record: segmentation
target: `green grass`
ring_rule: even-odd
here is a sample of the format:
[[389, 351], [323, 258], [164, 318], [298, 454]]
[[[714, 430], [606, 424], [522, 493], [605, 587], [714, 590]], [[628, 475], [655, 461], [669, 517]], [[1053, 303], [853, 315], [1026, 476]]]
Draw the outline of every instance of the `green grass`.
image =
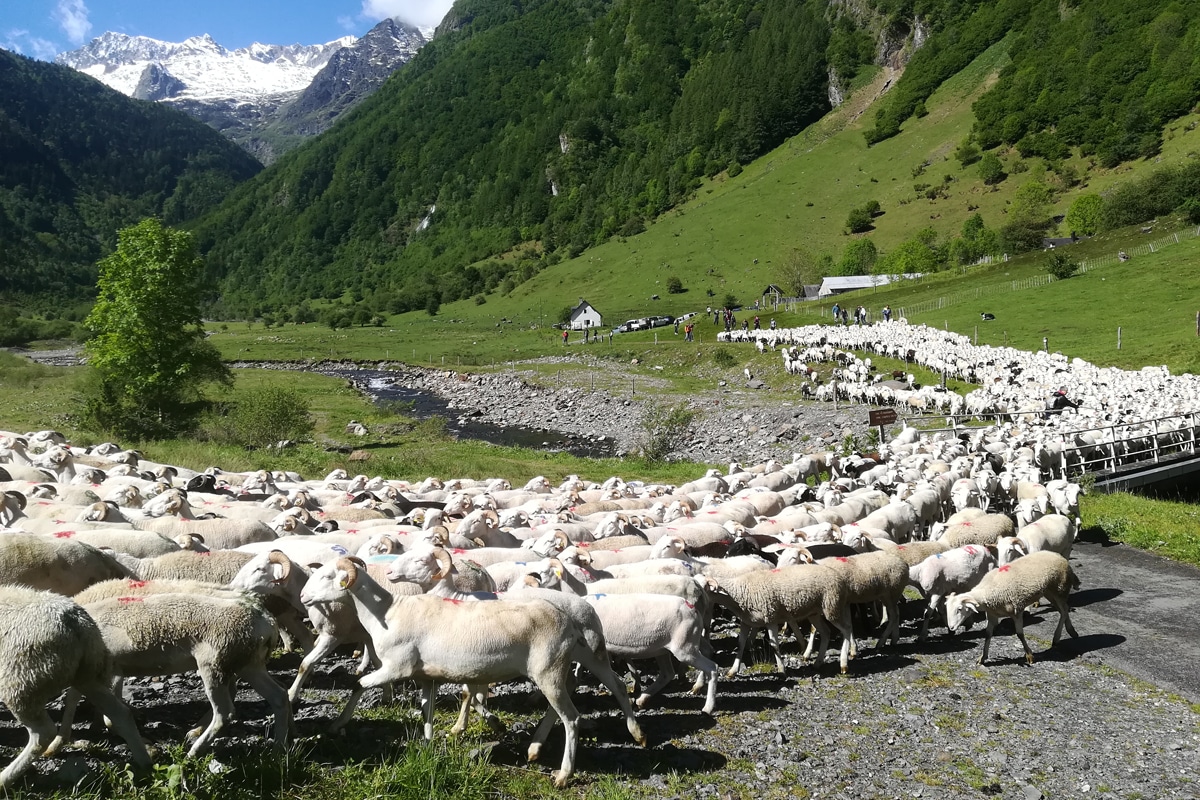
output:
[[[237, 446], [205, 440], [204, 427], [220, 422], [203, 423], [198, 435], [174, 440], [121, 443], [141, 450], [149, 459], [199, 469], [218, 464], [231, 471], [268, 468], [296, 470], [307, 477], [324, 475], [335, 467], [395, 479], [420, 480], [430, 475], [467, 477], [502, 476], [521, 483], [540, 474], [557, 483], [571, 473], [602, 479], [615, 473], [631, 478], [680, 483], [694, 478], [705, 466], [688, 463], [656, 463], [635, 459], [586, 459], [564, 454], [498, 446], [478, 441], [449, 439], [436, 421], [422, 422], [375, 407], [340, 379], [310, 373], [238, 369], [234, 389], [214, 392], [213, 401], [236, 400], [240, 393], [268, 385], [284, 386], [302, 392], [316, 420], [314, 442], [284, 451], [250, 451]], [[40, 367], [0, 351], [0, 430], [22, 432], [54, 427], [82, 446], [105, 440], [104, 434], [82, 428], [73, 412], [74, 386], [82, 369]], [[371, 433], [363, 438], [345, 436], [344, 427], [352, 418], [364, 423]], [[367, 461], [349, 461], [351, 448], [370, 453]], [[331, 446], [348, 452], [330, 451]]]
[[1200, 536], [1196, 533], [1200, 526], [1200, 507], [1189, 503], [1149, 499], [1126, 493], [1116, 493], [1105, 495], [1096, 494], [1082, 498], [1081, 507], [1083, 530], [1182, 562], [1200, 566]]

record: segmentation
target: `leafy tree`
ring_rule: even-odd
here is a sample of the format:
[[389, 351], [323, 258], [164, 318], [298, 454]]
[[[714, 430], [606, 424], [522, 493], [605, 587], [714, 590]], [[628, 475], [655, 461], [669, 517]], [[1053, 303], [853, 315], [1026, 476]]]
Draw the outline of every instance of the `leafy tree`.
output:
[[1026, 183], [1019, 188], [1015, 194], [1010, 214], [1019, 221], [1037, 224], [1047, 224], [1053, 197], [1051, 190], [1045, 184], [1035, 180]]
[[985, 185], [993, 185], [1002, 181], [1007, 177], [1002, 163], [998, 156], [990, 152], [982, 155], [979, 161], [978, 172], [981, 179]]
[[436, 292], [430, 292], [426, 300], [425, 309], [426, 313], [430, 316], [436, 316], [440, 309], [440, 298]]
[[1055, 249], [1050, 251], [1047, 261], [1047, 270], [1056, 280], [1064, 280], [1073, 276], [1076, 272], [1078, 268], [1078, 263], [1074, 261], [1065, 253], [1060, 250]]
[[871, 239], [864, 237], [850, 242], [844, 252], [837, 271], [839, 275], [848, 276], [866, 275], [870, 274], [878, 258], [878, 251], [874, 243]]
[[200, 386], [211, 381], [231, 382], [231, 376], [214, 347], [206, 341], [198, 307], [200, 264], [191, 234], [165, 227], [153, 218], [119, 231], [117, 250], [99, 263], [98, 300], [84, 323], [96, 335], [87, 345], [88, 360], [96, 379], [85, 396], [85, 415], [98, 427], [121, 435], [154, 437], [174, 433], [186, 428], [194, 418]]
[[793, 248], [784, 255], [775, 271], [775, 282], [791, 296], [796, 297], [803, 296], [803, 286], [820, 283], [823, 276], [821, 262], [808, 251], [800, 248]]
[[666, 282], [666, 289], [669, 294], [680, 294], [685, 291], [681, 279], [676, 276], [670, 276]]
[[1096, 234], [1099, 230], [1103, 208], [1103, 200], [1098, 194], [1088, 193], [1079, 196], [1072, 203], [1065, 217], [1066, 227], [1074, 234], [1089, 236]]
[[933, 245], [936, 243], [920, 238], [914, 238], [904, 242], [878, 260], [875, 265], [874, 274], [925, 274], [937, 271], [941, 262], [940, 256]]
[[736, 308], [740, 306], [737, 296], [731, 293], [727, 293], [724, 298], [723, 305], [724, 308]]

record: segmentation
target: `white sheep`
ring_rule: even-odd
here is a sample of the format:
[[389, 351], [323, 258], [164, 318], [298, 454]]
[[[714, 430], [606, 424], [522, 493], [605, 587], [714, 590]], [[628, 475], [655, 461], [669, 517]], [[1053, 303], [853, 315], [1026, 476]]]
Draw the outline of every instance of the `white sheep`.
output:
[[[740, 624], [737, 656], [726, 675], [731, 678], [740, 671], [744, 650], [752, 632], [759, 628], [767, 628], [778, 671], [785, 672], [785, 666], [778, 646], [778, 627], [785, 622], [797, 627], [800, 621], [808, 620], [821, 635], [816, 664], [823, 663], [828, 640], [827, 620], [843, 634], [843, 643], [840, 656], [840, 672], [845, 673], [854, 642], [850, 621], [846, 584], [839, 574], [827, 568], [815, 565], [797, 565], [773, 570], [757, 571], [721, 579], [713, 595], [714, 601], [730, 608]], [[812, 652], [810, 644], [803, 658]]]
[[918, 638], [923, 641], [928, 634], [930, 619], [939, 613], [944, 598], [951, 593], [967, 591], [974, 587], [989, 570], [997, 566], [997, 548], [975, 545], [967, 545], [928, 556], [921, 563], [909, 567], [909, 580], [929, 602], [923, 617], [923, 626]]
[[[285, 690], [269, 675], [266, 664], [278, 641], [278, 631], [268, 612], [248, 594], [235, 599], [205, 594], [191, 593], [120, 597], [87, 604], [84, 609], [96, 621], [108, 650], [112, 653], [116, 672], [123, 676], [167, 675], [194, 670], [198, 671], [212, 706], [212, 719], [206, 728], [189, 731], [188, 740], [194, 739], [187, 755], [194, 758], [205, 751], [233, 714], [233, 687], [239, 677], [247, 682], [263, 697], [274, 713], [274, 738], [276, 747], [284, 748], [291, 725], [291, 707]], [[79, 696], [69, 694], [63, 715], [64, 737]]]
[[65, 689], [71, 688], [87, 697], [112, 721], [113, 726], [129, 746], [132, 759], [139, 768], [149, 770], [151, 761], [129, 710], [112, 692], [113, 660], [105, 645], [96, 623], [78, 604], [61, 595], [15, 586], [0, 586], [0, 668], [0, 700], [30, 735], [26, 746], [0, 774], [0, 789], [6, 789], [24, 773], [33, 760], [52, 745], [55, 729], [47, 713], [47, 705]]
[[1068, 593], [1079, 586], [1079, 581], [1064, 556], [1048, 551], [1039, 551], [1018, 559], [986, 574], [977, 586], [969, 592], [950, 595], [946, 601], [948, 626], [953, 630], [961, 629], [972, 613], [985, 613], [988, 619], [984, 644], [979, 663], [983, 664], [987, 658], [995, 624], [1002, 618], [1012, 618], [1017, 635], [1023, 646], [1027, 663], [1033, 664], [1034, 655], [1023, 633], [1023, 617], [1025, 609], [1044, 597], [1059, 611], [1060, 617], [1053, 636], [1052, 645], [1058, 645], [1064, 625], [1072, 639], [1078, 636], [1069, 618]]
[[1052, 551], [1066, 558], [1070, 558], [1075, 538], [1075, 528], [1073, 519], [1059, 514], [1049, 514], [1022, 528], [1016, 537], [1002, 537], [997, 543], [1001, 564], [1011, 563], [1020, 556], [1039, 551]]
[[693, 693], [699, 691], [705, 677], [708, 683], [707, 698], [702, 710], [709, 715], [715, 709], [717, 665], [704, 653], [704, 620], [695, 606], [681, 598], [663, 594], [638, 593], [634, 594], [589, 594], [583, 598], [595, 608], [602, 623], [609, 652], [612, 656], [626, 660], [654, 658], [659, 666], [659, 675], [656, 681], [637, 698], [636, 705], [641, 708], [676, 676], [671, 656], [699, 670], [702, 676], [692, 688]]
[[583, 635], [569, 616], [545, 600], [461, 603], [427, 595], [394, 598], [349, 558], [341, 558], [314, 571], [303, 593], [304, 602], [310, 606], [352, 599], [361, 624], [368, 630], [383, 666], [359, 679], [361, 688], [381, 686], [403, 679], [415, 679], [421, 684], [426, 737], [432, 736], [433, 699], [435, 683], [444, 681], [476, 685], [526, 676], [533, 680], [563, 723], [566, 741], [561, 765], [553, 780], [558, 787], [564, 786], [573, 772], [578, 739], [578, 713], [570, 696], [570, 656]]
[[21, 585], [36, 589], [47, 590], [70, 596], [99, 581], [129, 576], [129, 572], [111, 556], [89, 545], [66, 538], [56, 538], [24, 533], [0, 534], [0, 583]]

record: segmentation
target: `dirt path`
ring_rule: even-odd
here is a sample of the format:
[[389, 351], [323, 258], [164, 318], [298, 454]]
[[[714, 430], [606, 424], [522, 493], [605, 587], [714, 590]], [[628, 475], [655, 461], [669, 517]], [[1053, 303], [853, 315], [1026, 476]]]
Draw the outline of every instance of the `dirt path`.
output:
[[1176, 693], [1195, 703], [1200, 703], [1200, 570], [1122, 544], [1086, 540], [1076, 545], [1072, 559], [1084, 586], [1072, 596], [1073, 619], [1081, 638], [1063, 645], [1068, 649], [1092, 651], [1110, 665]]

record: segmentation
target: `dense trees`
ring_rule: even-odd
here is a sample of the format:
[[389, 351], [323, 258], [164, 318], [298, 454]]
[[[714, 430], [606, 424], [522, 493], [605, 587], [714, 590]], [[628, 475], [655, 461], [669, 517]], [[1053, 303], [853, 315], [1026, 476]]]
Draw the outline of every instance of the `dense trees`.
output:
[[130, 99], [69, 68], [38, 61], [0, 50], [0, 254], [0, 299], [52, 294], [59, 300], [86, 296], [95, 284], [95, 261], [115, 247], [117, 230], [144, 217], [161, 214], [171, 221], [181, 221], [212, 208], [233, 185], [255, 174], [261, 167], [247, 154], [208, 127], [171, 108]]
[[198, 389], [206, 382], [231, 380], [215, 347], [206, 341], [200, 318], [197, 279], [201, 268], [191, 234], [163, 227], [157, 219], [148, 219], [121, 231], [116, 251], [101, 261], [97, 301], [85, 324], [96, 334], [87, 344], [88, 363], [95, 376], [85, 401], [87, 418], [101, 430], [138, 438], [178, 433], [187, 426], [197, 409], [189, 404], [198, 397]]
[[[739, 166], [797, 133], [827, 110], [825, 53], [830, 33], [823, 2], [785, 0], [634, 0], [619, 4], [535, 0], [516, 10], [500, 0], [478, 0], [456, 11], [445, 30], [387, 84], [329, 132], [280, 160], [258, 180], [236, 190], [228, 203], [197, 229], [210, 278], [223, 282], [222, 313], [239, 314], [266, 301], [291, 306], [305, 297], [358, 288], [369, 298], [386, 295], [396, 311], [428, 308], [433, 294], [441, 303], [520, 283], [555, 259], [574, 254], [613, 235], [634, 235], [650, 220], [691, 194], [702, 177]], [[487, 257], [536, 239], [541, 257], [487, 262]], [[839, 58], [850, 63], [863, 43], [846, 33]], [[463, 266], [482, 261], [493, 269], [465, 276]]]

